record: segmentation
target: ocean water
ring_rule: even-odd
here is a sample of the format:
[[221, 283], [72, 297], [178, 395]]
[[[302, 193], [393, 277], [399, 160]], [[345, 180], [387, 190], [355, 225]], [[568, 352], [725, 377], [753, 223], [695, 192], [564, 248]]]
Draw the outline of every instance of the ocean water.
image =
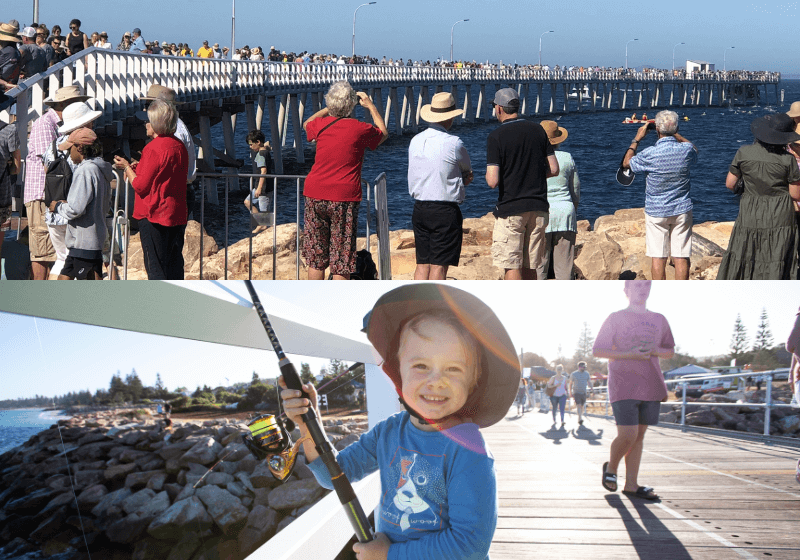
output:
[[60, 415], [57, 411], [37, 409], [14, 409], [12, 410], [0, 410], [0, 454], [24, 443], [33, 435], [54, 425], [59, 419], [68, 417]]
[[[672, 109], [690, 119], [680, 124], [680, 133], [695, 144], [699, 153], [698, 162], [691, 170], [694, 223], [735, 220], [738, 212], [738, 199], [726, 189], [724, 183], [728, 167], [739, 147], [754, 140], [749, 128], [752, 120], [769, 112], [786, 111], [791, 102], [800, 98], [800, 80], [785, 80], [779, 87], [785, 91], [785, 107], [776, 106], [774, 91], [770, 86], [769, 103], [733, 108], [715, 106]], [[635, 135], [637, 126], [621, 122], [635, 110], [590, 113], [588, 103], [579, 114], [572, 101], [570, 114], [550, 116], [528, 116], [531, 120], [554, 119], [569, 131], [569, 139], [561, 146], [575, 158], [581, 183], [581, 202], [578, 209], [578, 218], [594, 222], [599, 216], [611, 214], [620, 209], [644, 206], [645, 177], [639, 176], [629, 187], [622, 187], [615, 180], [615, 173], [626, 149]], [[362, 177], [371, 182], [383, 171], [387, 174], [388, 204], [391, 230], [410, 229], [413, 202], [408, 194], [407, 177], [407, 150], [414, 133], [408, 132], [401, 136], [394, 134], [393, 116], [388, 124], [391, 138], [374, 152], [366, 152]], [[499, 125], [496, 120], [456, 125], [451, 131], [462, 139], [470, 155], [476, 179], [468, 188], [462, 211], [465, 218], [482, 216], [492, 211], [497, 199], [497, 191], [490, 189], [484, 180], [486, 157], [486, 136]], [[247, 193], [231, 193], [230, 243], [241, 239], [248, 234], [249, 219], [241, 201]], [[279, 186], [278, 223], [295, 223], [295, 185], [291, 184]], [[291, 142], [291, 125], [287, 134], [288, 144], [283, 149], [286, 173], [306, 174], [313, 163], [314, 151], [306, 143], [305, 164], [297, 164]], [[237, 157], [247, 162], [243, 172], [250, 172], [250, 152], [244, 139], [247, 133], [245, 114], [239, 114], [236, 132]], [[210, 209], [208, 226], [217, 240], [221, 240], [223, 221]], [[214, 129], [215, 144], [222, 145], [221, 124]], [[363, 204], [360, 216], [360, 235], [364, 234], [365, 208]], [[649, 133], [641, 148], [655, 143], [655, 133]], [[262, 129], [268, 134], [269, 126], [266, 110]], [[459, 101], [464, 102], [462, 87]], [[388, 90], [383, 91], [384, 104]], [[651, 119], [657, 111], [649, 111]]]

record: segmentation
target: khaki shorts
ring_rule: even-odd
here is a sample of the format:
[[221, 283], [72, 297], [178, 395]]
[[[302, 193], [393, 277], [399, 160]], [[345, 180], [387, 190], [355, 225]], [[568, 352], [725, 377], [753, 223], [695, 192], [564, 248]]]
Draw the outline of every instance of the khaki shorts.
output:
[[46, 208], [43, 200], [35, 200], [25, 204], [28, 218], [30, 260], [34, 262], [51, 262], [56, 260], [56, 254], [50, 238], [50, 234], [44, 219]]
[[530, 211], [517, 215], [513, 215], [506, 218], [496, 218], [493, 233], [492, 256], [496, 267], [509, 270], [528, 269], [536, 269], [543, 260], [546, 247], [546, 240], [545, 231], [549, 221], [549, 213], [541, 211]]
[[666, 258], [670, 256], [678, 258], [691, 258], [692, 221], [692, 210], [688, 212], [677, 216], [659, 218], [645, 215], [646, 235], [646, 256], [653, 258]]

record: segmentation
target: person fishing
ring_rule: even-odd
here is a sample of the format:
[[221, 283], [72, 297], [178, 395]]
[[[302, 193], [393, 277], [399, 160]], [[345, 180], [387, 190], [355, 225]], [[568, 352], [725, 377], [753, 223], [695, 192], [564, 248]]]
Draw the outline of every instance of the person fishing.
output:
[[[486, 558], [497, 523], [498, 500], [493, 458], [479, 430], [495, 424], [505, 416], [516, 397], [521, 371], [512, 341], [492, 309], [469, 293], [440, 284], [405, 285], [382, 295], [365, 319], [366, 335], [383, 360], [383, 370], [390, 377], [406, 410], [387, 418], [338, 454], [337, 460], [348, 479], [358, 480], [379, 469], [382, 497], [375, 514], [377, 532], [373, 541], [354, 545], [358, 560], [398, 559]], [[315, 388], [310, 384], [302, 385], [309, 398], [303, 398], [301, 391], [288, 389], [282, 376], [279, 381], [285, 414], [296, 423], [304, 437], [309, 433], [300, 415], [317, 408]], [[305, 457], [318, 482], [327, 489], [333, 486], [313, 444], [304, 441]]]

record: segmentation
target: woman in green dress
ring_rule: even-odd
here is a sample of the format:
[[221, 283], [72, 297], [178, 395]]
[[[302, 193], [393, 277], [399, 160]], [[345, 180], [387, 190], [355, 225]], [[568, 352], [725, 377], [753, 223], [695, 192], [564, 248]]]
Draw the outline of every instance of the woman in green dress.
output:
[[786, 114], [778, 113], [755, 119], [750, 126], [756, 140], [753, 144], [741, 147], [731, 163], [726, 181], [727, 188], [741, 195], [740, 210], [716, 279], [738, 279], [759, 280], [798, 279], [800, 235], [795, 214], [795, 201], [800, 201], [800, 170], [794, 156], [786, 150], [785, 145], [800, 141], [800, 134], [794, 133], [795, 123]]

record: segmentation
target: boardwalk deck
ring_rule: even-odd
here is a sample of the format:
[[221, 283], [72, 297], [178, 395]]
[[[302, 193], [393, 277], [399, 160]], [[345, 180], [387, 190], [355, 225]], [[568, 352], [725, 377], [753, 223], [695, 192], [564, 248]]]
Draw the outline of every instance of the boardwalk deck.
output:
[[[617, 431], [612, 421], [596, 417], [589, 418], [579, 430], [576, 415], [568, 415], [566, 429], [552, 428], [551, 415], [531, 411], [518, 418], [513, 410], [506, 420], [485, 431], [485, 437], [495, 457], [499, 497], [499, 520], [490, 554], [493, 560], [516, 560], [524, 558], [647, 559], [800, 559], [800, 487], [793, 477], [800, 450], [656, 427], [647, 431], [639, 482], [654, 487], [662, 497], [662, 503], [653, 503], [606, 491], [600, 484], [601, 466], [608, 458], [609, 446]], [[625, 469], [620, 466], [620, 490], [624, 484]]]

